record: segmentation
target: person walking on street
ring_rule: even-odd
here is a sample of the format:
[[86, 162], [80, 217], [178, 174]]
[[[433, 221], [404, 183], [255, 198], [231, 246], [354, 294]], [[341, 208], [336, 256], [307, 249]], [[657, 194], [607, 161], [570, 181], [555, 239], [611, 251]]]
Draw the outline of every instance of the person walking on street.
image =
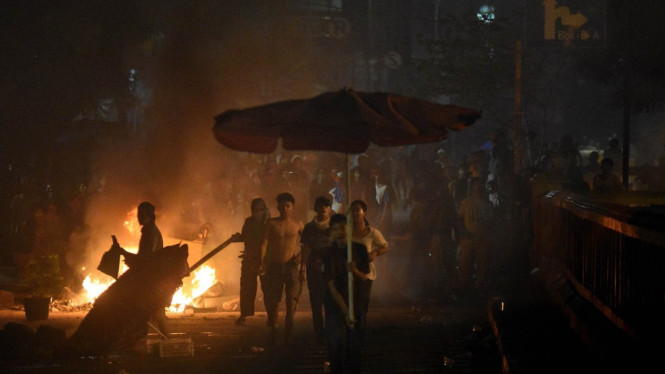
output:
[[302, 236], [303, 251], [302, 262], [305, 266], [301, 267], [301, 276], [306, 270], [306, 277], [312, 313], [312, 318], [315, 335], [317, 343], [322, 344], [324, 341], [324, 330], [323, 307], [325, 291], [327, 286], [323, 276], [323, 257], [325, 249], [330, 246], [331, 240], [329, 230], [329, 224], [331, 213], [331, 207], [332, 203], [330, 198], [324, 196], [320, 196], [315, 200], [314, 207], [316, 215], [310, 222], [305, 225]]
[[301, 235], [305, 226], [302, 221], [294, 219], [295, 198], [289, 192], [279, 194], [276, 199], [279, 216], [268, 221], [261, 247], [261, 261], [259, 269], [260, 274], [265, 273], [266, 288], [264, 296], [268, 315], [267, 326], [272, 329], [273, 344], [277, 326], [278, 307], [282, 297], [282, 292], [285, 292], [286, 302], [286, 308], [284, 332], [284, 344], [289, 346], [294, 314], [301, 288], [300, 266], [301, 260]]

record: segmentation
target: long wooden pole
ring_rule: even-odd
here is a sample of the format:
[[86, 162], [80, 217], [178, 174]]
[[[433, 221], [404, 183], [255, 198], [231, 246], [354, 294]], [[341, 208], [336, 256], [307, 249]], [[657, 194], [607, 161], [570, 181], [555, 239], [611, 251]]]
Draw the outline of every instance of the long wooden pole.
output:
[[193, 265], [189, 268], [188, 273], [190, 273], [200, 266], [212, 257], [221, 251], [233, 242], [233, 237], [231, 237], [214, 249], [208, 253], [199, 260]]
[[[344, 199], [347, 203], [346, 215], [347, 217], [347, 227], [346, 231], [347, 241], [347, 262], [349, 263], [353, 260], [352, 255], [352, 237], [353, 223], [351, 209], [351, 199], [350, 201], [351, 194], [350, 159], [350, 155], [346, 152], [346, 198]], [[348, 269], [347, 279], [348, 283], [348, 306], [349, 320], [353, 324], [355, 321], [354, 297], [353, 296], [354, 292], [353, 285], [353, 275], [352, 270]]]
[[521, 101], [521, 92], [522, 60], [522, 45], [521, 40], [516, 41], [515, 56], [515, 115], [514, 142], [514, 174], [518, 175], [521, 174], [521, 118], [522, 114]]
[[629, 189], [630, 165], [630, 137], [631, 133], [630, 129], [631, 125], [631, 97], [632, 93], [630, 56], [624, 56], [623, 87], [623, 150], [621, 164], [622, 162], [622, 179], [625, 189]]

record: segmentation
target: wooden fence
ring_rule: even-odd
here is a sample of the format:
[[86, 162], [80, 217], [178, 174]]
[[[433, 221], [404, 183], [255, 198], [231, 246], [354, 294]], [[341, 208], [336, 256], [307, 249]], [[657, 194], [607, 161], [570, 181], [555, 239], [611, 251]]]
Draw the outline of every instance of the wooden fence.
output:
[[665, 194], [628, 192], [617, 195], [576, 194], [563, 191], [553, 191], [543, 194], [535, 193], [533, 201], [533, 241], [530, 256], [532, 266], [561, 272], [574, 287], [579, 295], [592, 304], [620, 329], [634, 337], [649, 338], [662, 332], [665, 318]]

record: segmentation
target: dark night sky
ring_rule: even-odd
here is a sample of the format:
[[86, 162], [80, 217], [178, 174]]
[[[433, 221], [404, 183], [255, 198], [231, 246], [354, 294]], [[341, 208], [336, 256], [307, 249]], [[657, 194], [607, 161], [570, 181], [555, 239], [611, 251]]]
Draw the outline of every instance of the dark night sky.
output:
[[[299, 4], [293, 2], [227, 1], [140, 0], [131, 2], [94, 0], [86, 1], [45, 0], [41, 1], [3, 1], [0, 6], [0, 42], [4, 49], [1, 57], [0, 120], [2, 127], [2, 147], [5, 154], [19, 152], [32, 148], [40, 149], [60, 134], [76, 130], [71, 121], [82, 109], [94, 105], [96, 97], [125, 95], [129, 68], [139, 68], [139, 77], [149, 83], [154, 93], [152, 104], [152, 126], [160, 127], [160, 132], [181, 134], [181, 126], [204, 131], [211, 125], [210, 118], [226, 107], [241, 107], [258, 103], [266, 81], [278, 74], [291, 85], [289, 94], [308, 95], [314, 93], [318, 56], [307, 56], [312, 51], [320, 51], [290, 37], [294, 22], [289, 22], [293, 10], [283, 4]], [[658, 17], [665, 7], [660, 1], [644, 1], [621, 8], [621, 1], [608, 0], [608, 45], [613, 48], [627, 40], [634, 48], [635, 59], [643, 71], [634, 80], [635, 91], [646, 97], [663, 97], [663, 87], [646, 87], [651, 75], [654, 81], [662, 77], [662, 58], [663, 22], [641, 22], [640, 17]], [[587, 66], [585, 73], [572, 72], [564, 76], [559, 98], [567, 111], [560, 116], [579, 135], [603, 135], [621, 131], [620, 100], [612, 106], [612, 94], [602, 90], [608, 85], [616, 89], [618, 76], [604, 84], [596, 83], [591, 76], [606, 74], [606, 66]], [[423, 9], [417, 14], [432, 12], [434, 1], [413, 2]], [[290, 77], [288, 69], [304, 62], [311, 65]], [[652, 114], [659, 111], [660, 101], [656, 100], [645, 107]], [[627, 26], [617, 21], [617, 13], [640, 21], [622, 20]], [[638, 122], [644, 118], [648, 125], [655, 121], [647, 114], [636, 117]], [[547, 129], [551, 136], [558, 136], [563, 129]]]

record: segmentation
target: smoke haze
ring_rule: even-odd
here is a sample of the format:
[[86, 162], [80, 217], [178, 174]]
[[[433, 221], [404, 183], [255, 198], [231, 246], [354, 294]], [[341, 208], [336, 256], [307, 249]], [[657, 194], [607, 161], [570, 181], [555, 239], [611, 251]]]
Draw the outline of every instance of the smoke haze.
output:
[[[87, 269], [94, 268], [101, 256], [111, 245], [110, 235], [116, 235], [122, 246], [138, 245], [138, 237], [130, 235], [123, 226], [129, 212], [142, 201], [151, 201], [156, 207], [156, 222], [165, 239], [165, 245], [173, 244], [172, 240], [193, 240], [203, 224], [212, 226], [203, 254], [241, 229], [244, 212], [237, 212], [213, 205], [221, 200], [234, 200], [236, 196], [217, 196], [221, 194], [245, 190], [239, 161], [254, 157], [228, 150], [216, 142], [212, 134], [213, 117], [227, 109], [245, 107], [283, 98], [313, 95], [307, 67], [303, 63], [303, 39], [291, 38], [298, 24], [285, 15], [292, 14], [281, 2], [226, 1], [172, 1], [168, 2], [142, 1], [139, 6], [141, 14], [133, 18], [146, 20], [154, 28], [146, 37], [133, 43], [117, 43], [127, 45], [123, 52], [123, 69], [136, 69], [138, 79], [152, 91], [152, 101], [145, 109], [145, 115], [136, 134], [130, 139], [117, 139], [94, 151], [90, 188], [98, 188], [101, 179], [107, 180], [102, 192], [94, 193], [87, 205], [86, 222], [89, 229], [86, 233], [77, 232], [71, 239], [75, 242], [85, 242], [85, 256], [70, 255], [72, 261], [81, 261]], [[216, 267], [218, 280], [238, 284], [240, 261], [237, 257], [242, 245], [232, 245], [210, 261]], [[190, 248], [189, 264], [194, 263], [202, 254], [200, 249]], [[280, 77], [292, 75], [296, 65], [299, 79], [288, 83]], [[274, 196], [263, 196], [273, 210]], [[192, 214], [200, 216], [186, 221]]]

